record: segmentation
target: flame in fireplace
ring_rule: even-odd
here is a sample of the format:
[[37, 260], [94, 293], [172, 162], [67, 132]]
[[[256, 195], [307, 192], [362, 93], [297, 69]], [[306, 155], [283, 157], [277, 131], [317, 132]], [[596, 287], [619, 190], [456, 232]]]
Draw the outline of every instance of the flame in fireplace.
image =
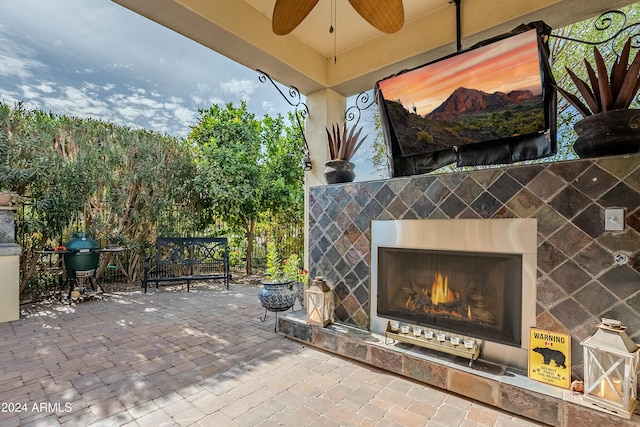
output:
[[437, 272], [435, 279], [432, 285], [431, 299], [432, 305], [437, 305], [441, 303], [445, 303], [452, 302], [459, 298], [459, 293], [453, 291], [449, 289], [448, 284], [448, 276], [444, 276], [439, 272]]

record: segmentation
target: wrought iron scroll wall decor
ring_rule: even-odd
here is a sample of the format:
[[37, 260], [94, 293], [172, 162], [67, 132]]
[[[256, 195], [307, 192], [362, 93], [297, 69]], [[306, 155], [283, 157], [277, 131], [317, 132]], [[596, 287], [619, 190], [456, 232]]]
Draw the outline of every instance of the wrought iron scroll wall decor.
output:
[[615, 49], [615, 40], [623, 35], [631, 34], [627, 36], [633, 40], [632, 48], [640, 48], [640, 35], [638, 32], [632, 33], [640, 27], [640, 22], [627, 24], [627, 16], [622, 10], [610, 10], [603, 13], [595, 19], [593, 25], [595, 30], [606, 36], [606, 32], [615, 30], [616, 20], [619, 24], [620, 28], [609, 36], [599, 41], [593, 41], [575, 38], [552, 33], [550, 37], [588, 45], [597, 46], [611, 42], [613, 52], [619, 56]]
[[312, 168], [312, 163], [310, 157], [309, 147], [305, 136], [304, 129], [300, 121], [301, 116], [303, 119], [309, 116], [308, 106], [302, 100], [301, 94], [297, 88], [291, 85], [288, 90], [288, 94], [285, 94], [276, 84], [267, 73], [258, 69], [256, 70], [259, 74], [258, 78], [261, 83], [265, 83], [267, 79], [286, 101], [290, 105], [294, 107], [294, 114], [299, 131], [304, 142], [303, 155], [303, 167], [305, 171], [310, 171]]
[[350, 106], [345, 112], [345, 120], [348, 122], [352, 122], [355, 120], [353, 127], [357, 127], [363, 111], [371, 107], [374, 103], [375, 99], [372, 95], [371, 91], [362, 92], [355, 97], [355, 105]]

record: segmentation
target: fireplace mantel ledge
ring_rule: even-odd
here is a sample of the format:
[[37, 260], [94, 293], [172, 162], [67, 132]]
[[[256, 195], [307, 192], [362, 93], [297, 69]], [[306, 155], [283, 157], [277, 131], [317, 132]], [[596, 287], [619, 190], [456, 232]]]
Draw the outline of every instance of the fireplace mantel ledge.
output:
[[563, 389], [532, 380], [520, 369], [496, 364], [479, 359], [469, 366], [468, 360], [401, 342], [393, 343], [382, 334], [362, 330], [349, 325], [333, 323], [323, 328], [306, 324], [306, 311], [300, 310], [282, 315], [278, 320], [279, 331], [288, 337], [327, 351], [446, 390], [465, 396], [509, 412], [555, 426], [592, 425], [624, 427], [640, 425], [640, 416], [635, 413], [631, 420], [626, 420], [583, 402], [582, 396]]

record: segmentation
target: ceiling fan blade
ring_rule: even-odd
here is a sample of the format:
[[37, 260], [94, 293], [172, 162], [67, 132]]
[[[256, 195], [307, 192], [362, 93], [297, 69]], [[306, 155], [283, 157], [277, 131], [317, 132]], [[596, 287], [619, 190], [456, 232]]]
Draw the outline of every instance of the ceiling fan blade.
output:
[[273, 32], [278, 35], [285, 35], [289, 33], [298, 26], [311, 11], [319, 0], [276, 0], [273, 12], [272, 23]]
[[404, 23], [404, 12], [402, 0], [349, 0], [350, 3], [357, 12], [370, 24], [381, 31], [389, 34], [394, 33], [400, 30]]

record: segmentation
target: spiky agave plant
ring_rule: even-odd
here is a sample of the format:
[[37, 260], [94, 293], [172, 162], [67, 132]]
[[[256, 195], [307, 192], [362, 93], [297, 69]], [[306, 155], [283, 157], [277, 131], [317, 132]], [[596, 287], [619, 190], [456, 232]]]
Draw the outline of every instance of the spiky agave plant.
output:
[[356, 131], [356, 128], [348, 128], [346, 122], [345, 122], [342, 128], [336, 123], [332, 124], [332, 129], [331, 133], [327, 127], [326, 129], [331, 160], [341, 160], [350, 161], [353, 156], [360, 147], [366, 138], [366, 135], [360, 138], [360, 135], [363, 129], [362, 127]]
[[566, 98], [585, 118], [598, 113], [620, 109], [627, 109], [630, 105], [640, 88], [640, 54], [637, 53], [631, 64], [628, 64], [631, 46], [631, 38], [625, 44], [621, 53], [612, 66], [610, 76], [608, 76], [606, 65], [602, 56], [595, 46], [594, 50], [595, 70], [586, 59], [584, 61], [588, 76], [588, 82], [579, 78], [572, 70], [566, 68], [567, 72], [585, 101], [586, 105], [575, 95], [561, 88], [556, 86], [557, 91]]

